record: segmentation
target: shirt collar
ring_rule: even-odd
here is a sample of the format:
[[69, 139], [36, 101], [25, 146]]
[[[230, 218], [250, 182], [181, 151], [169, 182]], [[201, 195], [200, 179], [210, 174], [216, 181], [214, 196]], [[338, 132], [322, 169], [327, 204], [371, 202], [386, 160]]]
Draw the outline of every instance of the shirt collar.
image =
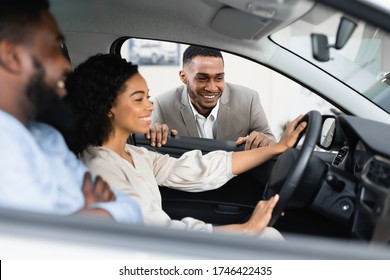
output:
[[[218, 99], [216, 106], [213, 108], [208, 117], [209, 119], [212, 115], [214, 121], [215, 119], [216, 121], [218, 112], [219, 107], [220, 99]], [[198, 112], [194, 106], [193, 105], [191, 101], [189, 96], [187, 94], [188, 101], [190, 105], [191, 110], [195, 119], [197, 118], [197, 116], [204, 118], [204, 116], [198, 113]]]

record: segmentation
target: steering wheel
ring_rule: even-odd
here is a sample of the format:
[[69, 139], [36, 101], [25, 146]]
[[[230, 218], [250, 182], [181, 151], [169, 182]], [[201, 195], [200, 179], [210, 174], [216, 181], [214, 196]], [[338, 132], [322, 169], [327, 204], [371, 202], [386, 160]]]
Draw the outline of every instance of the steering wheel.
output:
[[319, 138], [322, 127], [322, 115], [317, 111], [310, 111], [302, 118], [301, 122], [306, 121], [308, 125], [298, 138], [297, 143], [304, 133], [306, 134], [305, 138], [299, 153], [298, 153], [296, 149], [289, 149], [279, 156], [277, 161], [272, 171], [269, 179], [265, 188], [263, 197], [267, 200], [276, 194], [279, 194], [279, 201], [275, 207], [270, 221], [269, 226], [273, 226], [288, 204], [292, 197], [301, 179], [313, 153], [314, 149]]

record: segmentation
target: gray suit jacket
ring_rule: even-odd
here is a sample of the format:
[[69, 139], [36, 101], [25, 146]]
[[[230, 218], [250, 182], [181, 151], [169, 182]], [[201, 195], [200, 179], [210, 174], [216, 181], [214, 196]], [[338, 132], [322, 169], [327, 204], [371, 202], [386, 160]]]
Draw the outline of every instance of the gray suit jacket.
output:
[[[224, 91], [220, 99], [220, 102], [217, 119], [217, 139], [230, 140], [237, 140], [238, 137], [247, 136], [253, 131], [262, 132], [270, 136], [275, 140], [275, 138], [270, 128], [264, 111], [260, 103], [260, 99], [257, 92], [249, 88], [228, 83], [225, 83]], [[156, 97], [154, 104], [155, 109], [152, 114], [152, 121], [167, 124], [169, 128], [178, 130], [178, 135], [183, 136], [200, 137], [197, 130], [196, 122], [190, 107], [186, 86], [182, 85]]]

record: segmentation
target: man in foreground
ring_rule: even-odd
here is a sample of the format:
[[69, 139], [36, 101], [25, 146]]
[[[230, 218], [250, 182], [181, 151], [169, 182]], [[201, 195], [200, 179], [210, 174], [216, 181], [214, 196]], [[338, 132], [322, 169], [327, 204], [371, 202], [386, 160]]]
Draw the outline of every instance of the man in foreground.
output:
[[55, 20], [49, 11], [48, 0], [9, 0], [3, 2], [0, 11], [0, 126], [2, 133], [0, 140], [0, 206], [10, 208], [64, 215], [80, 213], [111, 217], [120, 222], [141, 222], [140, 211], [135, 202], [120, 193], [114, 193], [100, 177], [95, 178], [67, 147], [60, 133], [49, 125], [35, 121], [36, 116], [50, 106], [61, 104], [58, 100], [66, 95], [64, 80], [71, 69], [68, 59], [63, 55], [62, 48], [64, 38], [59, 29]]

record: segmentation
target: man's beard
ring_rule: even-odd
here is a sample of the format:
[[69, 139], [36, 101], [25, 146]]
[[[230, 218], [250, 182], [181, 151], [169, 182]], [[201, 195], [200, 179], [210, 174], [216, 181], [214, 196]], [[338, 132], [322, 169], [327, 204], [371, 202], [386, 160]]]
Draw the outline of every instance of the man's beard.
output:
[[56, 93], [54, 89], [50, 88], [44, 81], [45, 71], [40, 63], [35, 59], [33, 59], [34, 66], [36, 74], [31, 78], [26, 90], [27, 96], [31, 102], [34, 109], [32, 118], [38, 121], [46, 123], [58, 129], [62, 134], [67, 135], [72, 127], [73, 122], [71, 109], [68, 107]]

